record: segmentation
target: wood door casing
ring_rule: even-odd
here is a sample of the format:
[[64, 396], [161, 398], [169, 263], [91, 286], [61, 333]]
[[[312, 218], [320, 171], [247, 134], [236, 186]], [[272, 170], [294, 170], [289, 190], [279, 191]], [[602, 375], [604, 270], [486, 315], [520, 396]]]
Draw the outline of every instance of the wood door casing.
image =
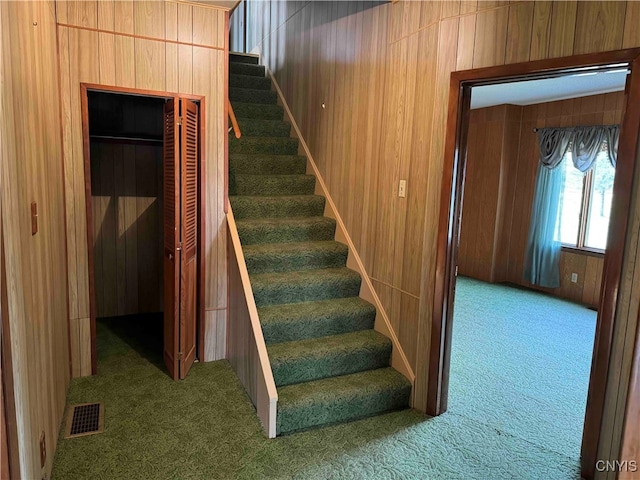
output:
[[180, 177], [179, 160], [180, 156], [179, 141], [176, 130], [179, 111], [179, 101], [177, 97], [167, 101], [164, 108], [163, 143], [163, 185], [165, 202], [163, 212], [163, 232], [164, 252], [163, 257], [164, 279], [164, 337], [163, 357], [170, 376], [174, 379], [180, 378], [179, 359], [179, 341], [180, 337], [179, 324], [180, 314], [179, 310], [180, 274], [179, 252], [180, 230]]
[[180, 350], [181, 354], [180, 369], [180, 379], [184, 378], [195, 360], [196, 348], [198, 272], [198, 184], [199, 134], [198, 107], [194, 102], [183, 98], [180, 103], [181, 129], [180, 163], [181, 167], [181, 244], [182, 248], [180, 254]]

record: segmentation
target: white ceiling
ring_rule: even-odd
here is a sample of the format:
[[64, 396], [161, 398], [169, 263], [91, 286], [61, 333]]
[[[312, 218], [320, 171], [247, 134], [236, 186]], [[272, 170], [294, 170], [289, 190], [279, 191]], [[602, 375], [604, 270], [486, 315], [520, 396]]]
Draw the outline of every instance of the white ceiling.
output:
[[523, 81], [482, 86], [472, 88], [471, 109], [504, 104], [527, 105], [619, 91], [624, 89], [627, 74], [627, 70], [614, 70], [609, 72], [585, 73], [546, 79]]

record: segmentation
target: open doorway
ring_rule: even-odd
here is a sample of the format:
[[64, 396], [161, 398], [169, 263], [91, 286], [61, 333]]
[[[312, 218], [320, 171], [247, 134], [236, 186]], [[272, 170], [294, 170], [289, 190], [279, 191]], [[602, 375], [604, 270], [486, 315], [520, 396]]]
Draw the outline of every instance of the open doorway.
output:
[[96, 329], [101, 327], [105, 335], [117, 335], [150, 361], [164, 366], [173, 379], [183, 379], [196, 358], [197, 335], [202, 315], [202, 270], [200, 237], [202, 217], [200, 202], [202, 191], [199, 100], [147, 92], [103, 89], [99, 87], [82, 85], [86, 196], [92, 339], [92, 371], [97, 374], [97, 357], [101, 347]]
[[[448, 403], [453, 331], [461, 220], [469, 139], [470, 106], [473, 88], [483, 86], [529, 80], [536, 80], [603, 71], [630, 70], [625, 91], [615, 178], [612, 195], [611, 211], [602, 278], [602, 287], [595, 302], [598, 310], [594, 338], [593, 359], [590, 370], [588, 395], [580, 457], [582, 476], [592, 479], [595, 468], [604, 412], [605, 388], [609, 374], [609, 360], [612, 350], [613, 329], [623, 256], [640, 119], [635, 103], [640, 95], [640, 53], [638, 49], [572, 57], [452, 73], [451, 79], [450, 102], [439, 227], [429, 375], [428, 413], [437, 415], [447, 410]], [[499, 248], [495, 251], [502, 255], [505, 250]]]
[[[452, 334], [449, 411], [474, 418], [545, 451], [550, 451], [578, 466], [595, 331], [612, 198], [619, 126], [622, 119], [627, 68], [597, 72], [577, 73], [551, 78], [472, 87], [466, 151], [466, 160]], [[540, 141], [547, 145], [549, 138], [561, 140], [552, 178], [540, 173]], [[592, 149], [585, 151], [584, 135], [595, 141]]]

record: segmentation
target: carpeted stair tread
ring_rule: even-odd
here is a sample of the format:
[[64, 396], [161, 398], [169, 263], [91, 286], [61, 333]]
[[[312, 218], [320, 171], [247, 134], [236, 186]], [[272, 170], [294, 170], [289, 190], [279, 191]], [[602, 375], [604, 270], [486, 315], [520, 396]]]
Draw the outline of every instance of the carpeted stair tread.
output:
[[356, 332], [292, 342], [278, 343], [268, 346], [268, 353], [276, 385], [278, 387], [355, 373], [389, 366], [391, 351], [391, 343], [388, 338], [374, 330], [364, 330]]
[[284, 218], [266, 218], [238, 219], [236, 223], [241, 241], [243, 246], [248, 245], [264, 243], [287, 242], [317, 241], [334, 239], [336, 223], [334, 219], [318, 216], [308, 216], [310, 217]]
[[277, 104], [277, 93], [273, 91], [260, 89], [238, 88], [233, 87], [229, 89], [229, 99], [232, 101], [237, 101], [245, 103], [260, 104]]
[[336, 241], [320, 241], [316, 242], [282, 243], [247, 245], [243, 247], [246, 265], [250, 274], [293, 271], [328, 268], [345, 267], [349, 247]]
[[362, 330], [372, 329], [375, 321], [376, 311], [374, 306], [358, 297], [347, 297], [343, 298], [300, 303], [266, 306], [258, 309], [259, 316], [265, 341], [268, 345], [281, 342], [288, 342], [332, 335], [337, 335]]
[[258, 65], [259, 59], [257, 55], [246, 54], [239, 52], [229, 52], [229, 60], [230, 62], [250, 64]]
[[266, 119], [279, 120], [283, 120], [284, 116], [284, 111], [282, 106], [278, 105], [271, 105], [246, 103], [234, 101], [232, 104], [234, 112], [237, 118]]
[[229, 169], [232, 174], [272, 175], [283, 174], [305, 174], [307, 161], [306, 156], [296, 155], [275, 155], [253, 154], [229, 154]]
[[229, 86], [236, 88], [247, 88], [265, 90], [270, 90], [272, 85], [271, 80], [267, 77], [262, 77], [249, 75], [245, 75], [231, 74], [229, 77]]
[[390, 411], [408, 407], [411, 385], [404, 376], [392, 368], [381, 368], [343, 376], [296, 384], [278, 388], [277, 434], [289, 433], [310, 428], [355, 420]]
[[281, 217], [317, 217], [323, 215], [325, 203], [325, 197], [316, 195], [299, 195], [295, 196], [229, 196], [235, 217], [239, 219], [248, 218]]
[[327, 268], [325, 269], [309, 270], [278, 273], [267, 273], [250, 275], [250, 279], [257, 307], [269, 305], [282, 304], [358, 296], [362, 279], [358, 273], [347, 268]]
[[229, 143], [229, 153], [257, 153], [272, 154], [295, 155], [298, 151], [298, 139], [287, 137], [243, 137], [236, 139]]
[[242, 134], [242, 136], [283, 137], [289, 137], [292, 125], [282, 120], [246, 119], [248, 118], [237, 118], [238, 123]]
[[244, 63], [234, 62], [229, 62], [229, 73], [232, 74], [249, 75], [254, 76], [265, 77], [265, 67], [261, 65], [257, 65]]
[[236, 195], [270, 196], [283, 195], [313, 195], [315, 188], [316, 178], [312, 175], [258, 175], [236, 174], [230, 176], [229, 195]]

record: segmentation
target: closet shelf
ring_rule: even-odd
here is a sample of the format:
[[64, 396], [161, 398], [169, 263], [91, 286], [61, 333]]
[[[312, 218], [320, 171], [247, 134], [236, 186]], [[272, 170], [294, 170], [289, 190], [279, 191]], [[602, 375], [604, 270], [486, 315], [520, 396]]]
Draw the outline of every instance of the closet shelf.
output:
[[111, 142], [119, 142], [142, 143], [146, 143], [163, 144], [163, 138], [145, 137], [136, 137], [120, 136], [98, 135], [90, 135], [90, 140], [101, 140]]

